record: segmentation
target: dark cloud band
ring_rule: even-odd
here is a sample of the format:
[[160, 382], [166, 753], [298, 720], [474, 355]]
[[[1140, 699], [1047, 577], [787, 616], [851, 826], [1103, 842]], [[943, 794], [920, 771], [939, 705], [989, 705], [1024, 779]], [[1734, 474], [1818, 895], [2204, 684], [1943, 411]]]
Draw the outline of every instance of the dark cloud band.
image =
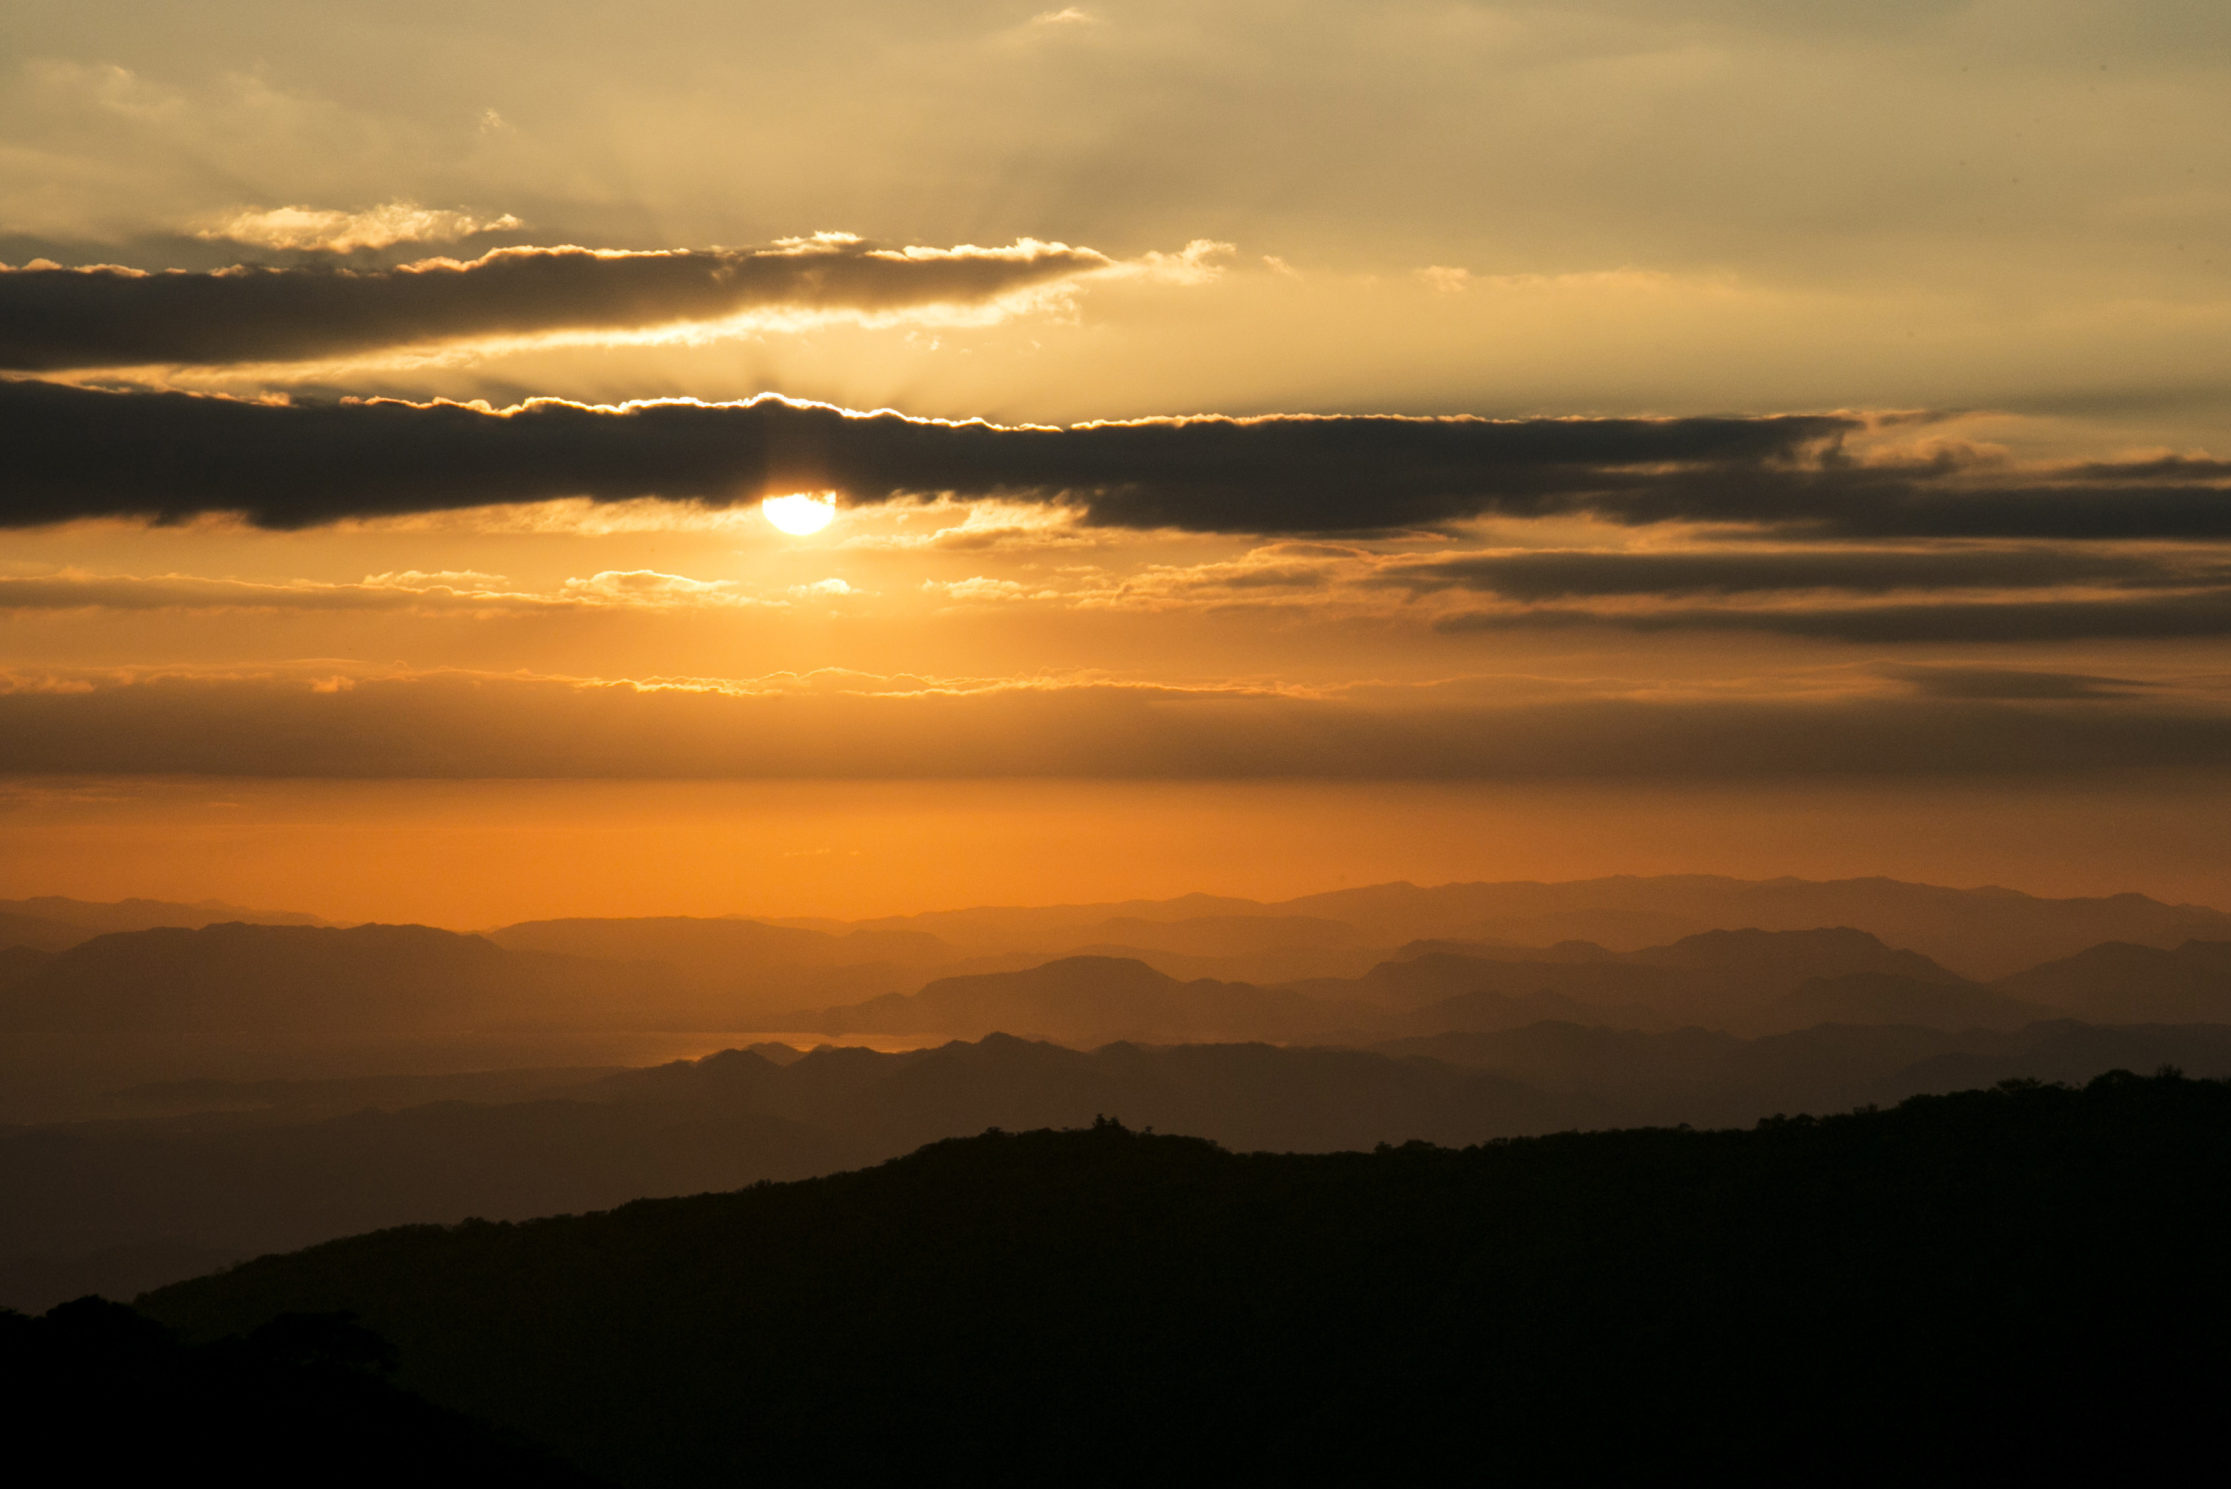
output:
[[1843, 416], [1498, 421], [1364, 416], [1157, 420], [1048, 429], [865, 415], [765, 398], [744, 404], [652, 403], [613, 409], [541, 400], [501, 413], [463, 405], [380, 401], [285, 405], [172, 393], [109, 393], [53, 384], [0, 383], [0, 435], [11, 467], [0, 491], [0, 523], [18, 526], [113, 514], [175, 520], [206, 512], [237, 512], [266, 527], [298, 527], [341, 519], [579, 496], [608, 501], [650, 496], [724, 504], [781, 491], [835, 489], [857, 504], [928, 493], [1073, 502], [1100, 525], [1228, 532], [1364, 531], [1433, 523], [1485, 513], [1541, 514], [1589, 507], [1611, 489], [1631, 500], [1672, 471], [1729, 478], [1799, 460], [1860, 424]]
[[1435, 627], [1444, 633], [1497, 632], [1600, 626], [1646, 633], [1756, 633], [1859, 644], [1894, 645], [1938, 643], [2031, 644], [2063, 642], [2200, 640], [2231, 636], [2231, 588], [2130, 598], [1948, 601], [1794, 608], [1707, 606], [1624, 611], [1566, 607], [1460, 613], [1442, 618]]
[[1445, 704], [1389, 706], [1244, 693], [1219, 696], [1107, 687], [1031, 688], [962, 695], [768, 697], [436, 675], [311, 686], [308, 679], [176, 678], [0, 693], [0, 773], [90, 773], [349, 778], [900, 778], [1737, 780], [1910, 777], [2102, 776], [2140, 769], [2231, 770], [2231, 718], [2218, 709], [2131, 697], [2109, 706], [2087, 696], [1978, 696], [1974, 683], [1816, 702], [1593, 700], [1539, 705]]
[[2092, 674], [2023, 669], [1944, 665], [1884, 667], [1883, 674], [1907, 684], [1923, 697], [1972, 700], [2112, 701], [2147, 692], [2149, 684], [2132, 679]]
[[[767, 398], [729, 405], [676, 401], [605, 407], [541, 399], [511, 410], [386, 400], [280, 404], [171, 393], [113, 393], [24, 381], [0, 384], [0, 440], [8, 452], [0, 524], [25, 525], [107, 514], [172, 519], [230, 511], [271, 527], [565, 497], [621, 500], [648, 496], [725, 505], [779, 491], [835, 489], [856, 505], [926, 494], [1063, 502], [1101, 526], [1263, 534], [1389, 531], [1482, 516], [1536, 517], [1585, 513], [1623, 524], [1687, 522], [1811, 540], [2231, 540], [2231, 488], [2114, 467], [1992, 486], [1993, 471], [1949, 460], [1907, 465], [1865, 465], [1842, 457], [1841, 440], [1867, 426], [1853, 415], [1503, 420], [1369, 416], [1156, 419], [1052, 428], [867, 415]], [[1529, 582], [1515, 564], [1502, 582]]]
[[1669, 551], [1542, 550], [1465, 555], [1389, 569], [1387, 582], [1418, 591], [1461, 589], [1526, 601], [1596, 597], [1669, 596], [1823, 590], [1873, 594], [1910, 590], [2014, 590], [2079, 585], [2143, 588], [2169, 587], [2230, 578], [2220, 557], [2200, 565], [2163, 555], [2051, 547], [1878, 549], [1818, 547], [1793, 550], [1722, 548]]
[[615, 253], [574, 248], [506, 248], [467, 262], [439, 260], [397, 268], [362, 270], [330, 266], [238, 267], [212, 272], [145, 272], [107, 267], [0, 269], [0, 368], [30, 371], [168, 364], [283, 362], [360, 353], [386, 347], [575, 330], [638, 330], [762, 309], [875, 312], [939, 304], [970, 305], [1111, 265], [1103, 254], [1058, 244], [1025, 243], [995, 249], [891, 250], [842, 239], [753, 251]]

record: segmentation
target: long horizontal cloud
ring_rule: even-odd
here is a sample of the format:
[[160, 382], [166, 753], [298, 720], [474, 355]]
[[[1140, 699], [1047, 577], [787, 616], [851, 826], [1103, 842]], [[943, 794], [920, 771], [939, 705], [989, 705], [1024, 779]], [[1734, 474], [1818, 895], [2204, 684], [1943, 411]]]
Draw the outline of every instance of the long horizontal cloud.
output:
[[1233, 690], [1204, 692], [1080, 685], [850, 696], [738, 696], [727, 692], [441, 675], [398, 679], [175, 678], [0, 690], [0, 772], [376, 778], [910, 778], [971, 777], [1730, 780], [2100, 774], [2142, 768], [2231, 771], [2231, 713], [2196, 705], [2085, 696], [2028, 700], [1876, 693], [1825, 701], [1642, 701], [1612, 698], [1526, 706], [1456, 701], [1387, 705]]
[[876, 312], [940, 304], [972, 305], [1112, 265], [1093, 250], [1029, 241], [1001, 248], [889, 249], [833, 236], [757, 251], [617, 252], [569, 248], [504, 248], [470, 261], [440, 260], [369, 271], [327, 266], [237, 267], [214, 272], [149, 272], [109, 267], [0, 269], [0, 368], [33, 371], [144, 365], [280, 362], [359, 353], [385, 347], [576, 330], [638, 330], [767, 310]]
[[1882, 673], [1906, 683], [1925, 697], [1956, 699], [2037, 700], [2108, 700], [2124, 698], [2146, 691], [2148, 685], [2138, 680], [2108, 676], [2031, 669], [1937, 665], [1885, 667]]
[[[738, 582], [698, 579], [651, 570], [615, 570], [567, 579], [554, 593], [517, 592], [497, 575], [386, 573], [355, 584], [306, 581], [275, 583], [181, 575], [143, 576], [64, 573], [0, 577], [0, 611], [233, 611], [539, 613], [583, 608], [783, 607], [787, 599], [755, 594]], [[832, 593], [823, 580], [819, 595]]]
[[1445, 633], [1500, 632], [1596, 625], [1648, 633], [1693, 632], [1748, 632], [1865, 644], [1975, 643], [2012, 644], [2083, 641], [2208, 639], [2231, 636], [2231, 588], [2132, 598], [1946, 601], [1795, 608], [1711, 606], [1641, 610], [1609, 610], [1569, 607], [1459, 613], [1441, 618], [1435, 627]]
[[0, 611], [30, 611], [100, 609], [133, 611], [230, 609], [347, 611], [394, 610], [450, 602], [462, 598], [454, 588], [392, 584], [281, 584], [172, 575], [151, 577], [63, 574], [0, 577]]
[[1587, 513], [1620, 523], [1724, 523], [1808, 539], [2231, 539], [2231, 488], [2134, 466], [2003, 482], [1991, 467], [1951, 459], [1868, 465], [1843, 457], [1840, 444], [1868, 421], [1832, 414], [1651, 419], [1489, 419], [1364, 416], [1154, 419], [1053, 428], [864, 415], [766, 397], [734, 405], [673, 401], [606, 407], [539, 399], [509, 410], [385, 400], [286, 405], [173, 393], [112, 393], [21, 380], [0, 385], [0, 433], [10, 464], [0, 495], [0, 524], [25, 525], [101, 514], [177, 518], [224, 510], [272, 527], [566, 497], [604, 501], [659, 497], [724, 505], [778, 491], [833, 489], [855, 504], [932, 494], [1072, 504], [1094, 525], [1263, 534], [1387, 530], [1486, 515], [1525, 517]]
[[502, 413], [459, 404], [384, 401], [282, 405], [173, 393], [108, 393], [40, 382], [0, 383], [0, 431], [11, 469], [0, 489], [0, 524], [25, 525], [107, 514], [173, 519], [223, 510], [271, 527], [575, 496], [608, 501], [650, 496], [724, 504], [782, 490], [835, 489], [857, 504], [921, 493], [1075, 502], [1098, 524], [1219, 531], [1360, 530], [1439, 521], [1490, 511], [1537, 513], [1579, 507], [1606, 488], [1644, 487], [1672, 470], [1734, 474], [1798, 458], [1860, 423], [1844, 416], [1508, 421], [1371, 417], [1152, 420], [1058, 429], [864, 415], [766, 398], [736, 405], [665, 402], [605, 408], [542, 399]]
[[2221, 556], [2197, 563], [2173, 556], [2060, 547], [1907, 549], [1819, 548], [1805, 549], [1703, 548], [1674, 551], [1542, 550], [1468, 554], [1386, 568], [1384, 582], [1419, 591], [1459, 589], [1530, 601], [1584, 597], [1668, 596], [1822, 590], [1862, 593], [1961, 589], [2010, 590], [2083, 585], [2152, 588], [2231, 578]]

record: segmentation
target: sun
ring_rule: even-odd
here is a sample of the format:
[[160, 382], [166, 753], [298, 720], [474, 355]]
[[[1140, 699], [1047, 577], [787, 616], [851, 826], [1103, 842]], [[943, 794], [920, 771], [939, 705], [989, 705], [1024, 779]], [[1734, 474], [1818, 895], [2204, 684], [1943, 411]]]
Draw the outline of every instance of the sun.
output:
[[786, 533], [800, 536], [813, 534], [825, 528], [834, 518], [836, 509], [834, 495], [797, 493], [765, 498], [761, 504], [762, 513], [773, 526]]

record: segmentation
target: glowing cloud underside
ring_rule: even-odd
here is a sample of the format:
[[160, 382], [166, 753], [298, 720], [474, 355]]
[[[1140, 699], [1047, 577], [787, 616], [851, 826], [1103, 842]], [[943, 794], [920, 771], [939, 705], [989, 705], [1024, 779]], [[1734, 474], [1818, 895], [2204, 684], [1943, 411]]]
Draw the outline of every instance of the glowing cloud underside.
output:
[[828, 526], [835, 516], [835, 503], [833, 497], [802, 494], [792, 494], [767, 498], [761, 504], [762, 513], [773, 526], [786, 533], [801, 536], [813, 534]]

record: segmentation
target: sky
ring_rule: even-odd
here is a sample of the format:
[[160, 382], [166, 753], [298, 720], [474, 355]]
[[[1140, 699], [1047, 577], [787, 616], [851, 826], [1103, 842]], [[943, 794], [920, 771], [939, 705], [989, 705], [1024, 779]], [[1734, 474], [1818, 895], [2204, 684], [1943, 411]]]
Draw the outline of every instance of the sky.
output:
[[14, 3], [0, 23], [0, 893], [163, 894], [469, 926], [548, 912], [874, 914], [963, 903], [1622, 872], [1859, 873], [2231, 902], [2219, 838], [2231, 744], [2231, 11], [2203, 3], [1149, 4], [150, 5]]

